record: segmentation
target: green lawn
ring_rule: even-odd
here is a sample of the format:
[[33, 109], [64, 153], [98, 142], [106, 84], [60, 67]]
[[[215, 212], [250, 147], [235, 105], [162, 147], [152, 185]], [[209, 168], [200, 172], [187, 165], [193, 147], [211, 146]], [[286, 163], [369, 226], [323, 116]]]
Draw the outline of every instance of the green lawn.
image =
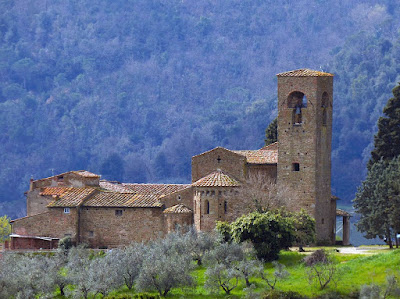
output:
[[[330, 283], [326, 289], [322, 291], [315, 285], [309, 285], [306, 274], [306, 268], [302, 262], [306, 254], [290, 251], [282, 251], [280, 255], [279, 262], [284, 264], [291, 275], [286, 279], [277, 283], [276, 288], [285, 291], [295, 291], [309, 297], [317, 297], [329, 292], [337, 292], [341, 294], [350, 294], [358, 291], [363, 284], [369, 284], [373, 283], [384, 286], [386, 281], [386, 274], [395, 274], [400, 278], [400, 250], [381, 251], [377, 254], [368, 255], [342, 254], [338, 253], [332, 248], [327, 247], [326, 249], [330, 249], [336, 260], [337, 264], [337, 272], [335, 282]], [[243, 290], [246, 286], [243, 280], [239, 281], [238, 287], [233, 290], [230, 296], [225, 295], [222, 290], [217, 294], [210, 294], [204, 287], [204, 279], [205, 267], [198, 267], [193, 273], [197, 283], [197, 287], [181, 289], [173, 289], [166, 297], [173, 298], [241, 298], [244, 294]], [[267, 289], [266, 283], [257, 277], [249, 280], [257, 286], [256, 291], [260, 292]], [[266, 263], [265, 268], [269, 273], [273, 272], [272, 263]]]

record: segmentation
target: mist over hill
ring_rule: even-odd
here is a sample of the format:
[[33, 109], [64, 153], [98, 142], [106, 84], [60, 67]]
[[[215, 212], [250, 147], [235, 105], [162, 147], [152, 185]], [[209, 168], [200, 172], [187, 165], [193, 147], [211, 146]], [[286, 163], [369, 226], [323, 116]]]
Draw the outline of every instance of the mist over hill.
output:
[[56, 1], [0, 0], [0, 200], [2, 207], [0, 214], [7, 213], [14, 217], [24, 215], [24, 194], [32, 177], [36, 179], [71, 170], [84, 169], [101, 174], [103, 178], [131, 182], [190, 182], [190, 157], [219, 145], [232, 149], [255, 149], [263, 146], [264, 130], [276, 115], [276, 73], [305, 67], [335, 73], [333, 152], [332, 161], [333, 193], [349, 202], [363, 176], [378, 118], [394, 86], [400, 79], [400, 47], [399, 25], [395, 18], [400, 9], [390, 1], [343, 1], [270, 1], [228, 0], [199, 2], [163, 0], [102, 1], [74, 0]]

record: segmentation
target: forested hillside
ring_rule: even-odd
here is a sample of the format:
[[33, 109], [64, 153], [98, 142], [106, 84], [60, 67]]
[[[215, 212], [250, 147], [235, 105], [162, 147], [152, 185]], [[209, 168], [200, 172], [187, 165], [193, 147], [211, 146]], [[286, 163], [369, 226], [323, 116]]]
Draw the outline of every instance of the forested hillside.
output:
[[102, 1], [76, 0], [51, 1], [33, 0], [0, 0], [0, 200], [3, 204], [0, 214], [7, 213], [14, 217], [23, 215], [24, 197], [31, 176], [36, 179], [71, 170], [86, 169], [107, 178], [129, 182], [190, 182], [190, 157], [218, 145], [233, 149], [256, 149], [263, 145], [265, 127], [276, 117], [276, 73], [304, 67], [335, 73], [333, 179], [334, 193], [350, 201], [362, 177], [365, 163], [368, 159], [376, 122], [396, 82], [400, 80], [400, 39], [397, 19], [400, 9], [390, 0], [380, 2], [355, 0], [336, 1], [332, 0], [267, 1], [241, 0], [202, 1], [160, 0], [106, 0]]

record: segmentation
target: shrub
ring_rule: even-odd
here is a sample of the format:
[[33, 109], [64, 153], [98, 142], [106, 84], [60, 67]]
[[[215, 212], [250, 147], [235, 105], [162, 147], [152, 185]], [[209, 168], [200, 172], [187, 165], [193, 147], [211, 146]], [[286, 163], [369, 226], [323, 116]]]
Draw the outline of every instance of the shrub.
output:
[[277, 259], [280, 250], [285, 249], [291, 246], [294, 240], [294, 228], [290, 219], [279, 214], [268, 211], [270, 212], [262, 213], [254, 212], [239, 218], [231, 224], [232, 234], [233, 239], [237, 242], [241, 242], [250, 240], [254, 246], [257, 257], [268, 261]]
[[315, 264], [320, 263], [324, 263], [328, 262], [328, 257], [325, 251], [326, 250], [320, 249], [318, 250], [317, 250], [310, 255], [304, 258], [304, 263], [305, 261], [306, 266], [310, 267]]
[[308, 267], [307, 273], [310, 284], [314, 283], [318, 284], [322, 291], [330, 282], [334, 281], [334, 277], [337, 269], [334, 261], [332, 257], [326, 253], [323, 249], [316, 251], [311, 255], [303, 259]]
[[218, 221], [217, 220], [216, 226], [215, 228], [217, 232], [221, 237], [224, 242], [231, 242], [232, 240], [232, 230], [230, 224], [226, 222]]
[[65, 250], [69, 250], [74, 245], [72, 241], [71, 237], [65, 237], [63, 238], [59, 241], [58, 246], [59, 248]]

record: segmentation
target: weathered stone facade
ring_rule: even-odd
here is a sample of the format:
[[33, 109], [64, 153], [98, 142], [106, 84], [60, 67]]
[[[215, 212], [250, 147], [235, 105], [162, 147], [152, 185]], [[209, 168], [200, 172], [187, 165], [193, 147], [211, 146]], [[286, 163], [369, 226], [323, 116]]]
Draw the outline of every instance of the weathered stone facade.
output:
[[278, 74], [278, 113], [279, 159], [277, 174], [277, 183], [288, 187], [298, 200], [301, 207], [307, 210], [316, 219], [316, 227], [318, 242], [333, 243], [335, 239], [336, 202], [331, 200], [331, 150], [332, 126], [333, 75], [327, 73], [305, 70], [285, 73]]
[[[146, 241], [157, 238], [181, 226], [194, 224], [197, 230], [210, 231], [214, 229], [217, 221], [232, 221], [249, 211], [251, 199], [242, 192], [247, 187], [257, 188], [256, 180], [281, 188], [285, 187], [293, 198], [291, 210], [306, 209], [316, 220], [317, 238], [319, 242], [333, 243], [335, 239], [336, 202], [331, 199], [331, 149], [332, 127], [333, 75], [309, 70], [298, 70], [278, 75], [278, 130], [279, 142], [256, 150], [230, 150], [220, 147], [192, 157], [192, 183], [187, 185], [173, 184], [126, 184], [118, 182], [101, 181], [100, 176], [86, 171], [72, 171], [48, 178], [32, 181], [27, 196], [27, 217], [11, 221], [13, 234], [21, 238], [29, 237], [33, 240], [39, 237], [52, 238], [61, 238], [69, 236], [78, 243], [84, 242], [93, 247], [111, 247], [127, 245], [131, 242]], [[20, 240], [21, 244], [29, 244]], [[266, 191], [259, 188], [259, 192]]]

